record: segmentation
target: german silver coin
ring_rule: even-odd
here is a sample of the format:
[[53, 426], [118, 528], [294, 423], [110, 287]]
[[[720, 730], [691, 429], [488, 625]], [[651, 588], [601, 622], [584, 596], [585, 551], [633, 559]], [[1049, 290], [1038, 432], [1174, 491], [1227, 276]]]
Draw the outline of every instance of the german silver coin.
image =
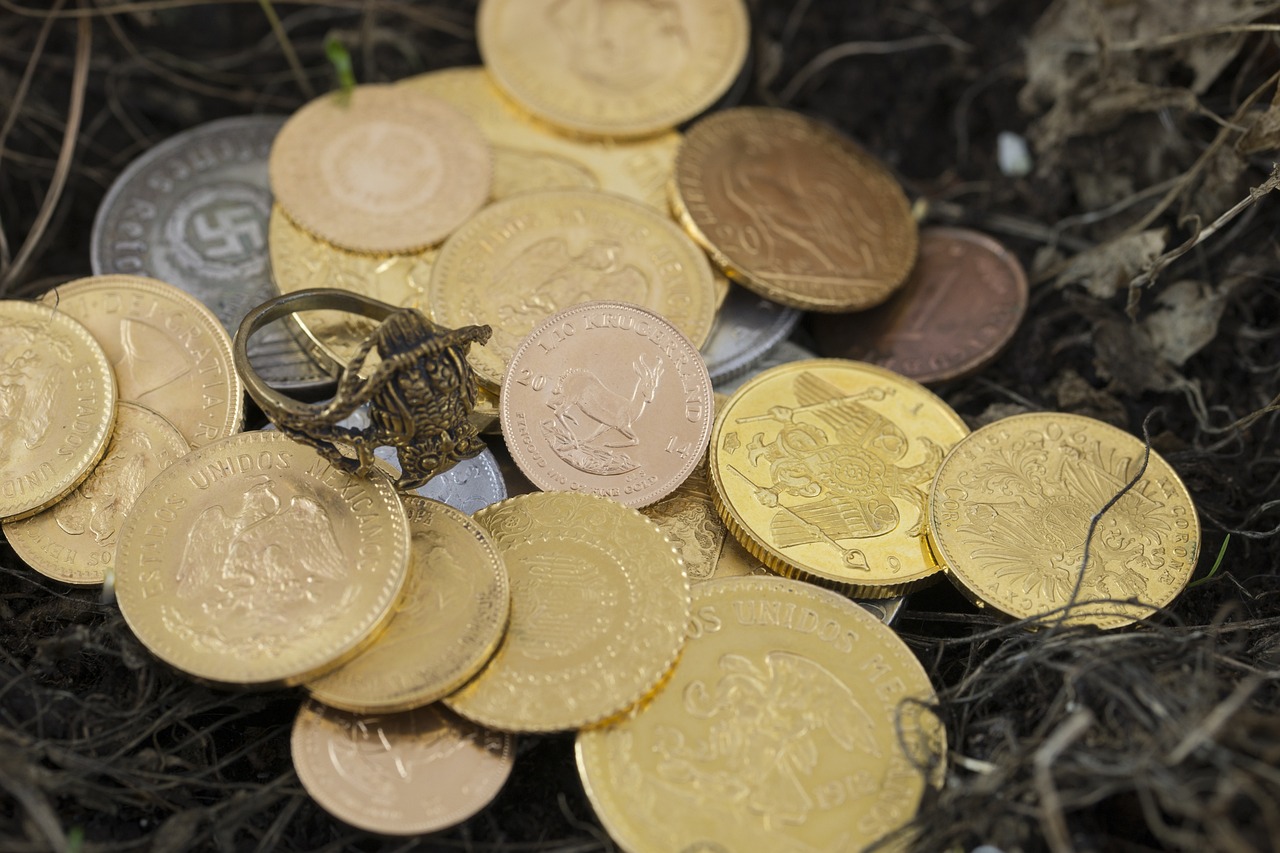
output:
[[759, 373], [777, 366], [795, 361], [811, 359], [818, 357], [814, 352], [789, 340], [783, 340], [775, 346], [762, 358], [750, 366], [746, 371], [731, 378], [719, 381], [715, 386], [715, 392], [730, 396], [749, 379]]
[[710, 337], [701, 350], [713, 383], [721, 383], [743, 374], [781, 342], [789, 336], [802, 316], [801, 311], [778, 304], [755, 294], [741, 287], [733, 285], [719, 312]]

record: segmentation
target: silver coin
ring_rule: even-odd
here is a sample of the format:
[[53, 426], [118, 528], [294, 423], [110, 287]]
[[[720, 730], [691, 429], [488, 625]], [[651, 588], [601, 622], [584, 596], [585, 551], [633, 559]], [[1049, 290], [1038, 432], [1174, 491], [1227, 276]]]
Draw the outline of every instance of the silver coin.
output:
[[817, 354], [789, 340], [783, 340], [758, 361], [752, 364], [748, 371], [731, 379], [715, 384], [714, 391], [730, 396], [751, 377], [770, 368], [795, 361], [819, 358]]
[[[182, 288], [211, 309], [233, 337], [247, 311], [277, 294], [271, 279], [267, 237], [272, 198], [266, 169], [272, 141], [286, 119], [274, 116], [246, 116], [209, 122], [177, 135], [152, 148], [134, 160], [113, 183], [97, 212], [91, 238], [91, 267], [95, 274], [120, 273], [153, 277]], [[312, 390], [332, 381], [311, 359], [280, 322], [261, 330], [249, 343], [248, 356], [260, 375], [273, 386], [293, 390]]]
[[901, 596], [893, 598], [876, 600], [860, 600], [856, 602], [887, 626], [891, 626], [904, 605], [905, 597]]
[[789, 336], [802, 316], [802, 311], [772, 302], [736, 285], [731, 285], [729, 292], [719, 312], [710, 337], [702, 348], [702, 354], [713, 383], [727, 381], [747, 371], [773, 348]]

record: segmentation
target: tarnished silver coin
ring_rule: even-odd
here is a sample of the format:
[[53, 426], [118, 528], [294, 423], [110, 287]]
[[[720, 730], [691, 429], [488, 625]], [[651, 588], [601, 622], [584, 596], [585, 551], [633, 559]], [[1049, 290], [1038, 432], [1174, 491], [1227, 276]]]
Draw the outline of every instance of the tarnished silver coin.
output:
[[857, 600], [858, 604], [871, 613], [885, 625], [891, 626], [901, 611], [905, 602], [904, 595], [892, 598], [876, 600]]
[[777, 366], [795, 361], [819, 358], [816, 353], [789, 340], [783, 340], [774, 347], [762, 358], [750, 366], [748, 370], [733, 378], [715, 384], [714, 389], [717, 393], [731, 395], [749, 379], [759, 373]]
[[[135, 159], [113, 183], [97, 212], [91, 238], [91, 266], [95, 275], [119, 273], [154, 277], [183, 289], [211, 309], [233, 337], [247, 311], [276, 295], [271, 276], [266, 230], [273, 201], [266, 172], [271, 143], [285, 118], [272, 116], [243, 116], [206, 123], [168, 139]], [[273, 386], [294, 390], [312, 389], [332, 381], [311, 359], [281, 323], [267, 327], [250, 342], [248, 354], [256, 369]]]
[[713, 383], [723, 382], [743, 374], [791, 334], [803, 314], [800, 310], [784, 306], [757, 295], [737, 285], [732, 285], [721, 307], [709, 338], [701, 350]]

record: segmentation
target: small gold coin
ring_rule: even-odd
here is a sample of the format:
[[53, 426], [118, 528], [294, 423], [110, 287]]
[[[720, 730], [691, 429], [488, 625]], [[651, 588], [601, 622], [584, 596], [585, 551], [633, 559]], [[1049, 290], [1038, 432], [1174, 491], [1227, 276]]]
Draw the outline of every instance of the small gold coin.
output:
[[711, 440], [709, 469], [718, 510], [730, 531], [754, 555], [779, 574], [800, 577], [862, 599], [898, 596], [935, 580], [940, 568], [929, 555], [924, 537], [926, 493], [946, 451], [969, 432], [952, 409], [924, 387], [887, 370], [867, 364], [833, 359], [796, 361], [763, 372], [739, 388], [717, 420]]
[[304, 702], [295, 720], [291, 740], [292, 763], [305, 789], [327, 812], [355, 827], [386, 835], [413, 835], [437, 831], [464, 821], [485, 807], [497, 795], [511, 772], [514, 758], [514, 736], [464, 721], [438, 704], [389, 715], [369, 716], [334, 710], [314, 701]]
[[[973, 600], [1019, 619], [1038, 618], [1110, 629], [1133, 623], [1172, 601], [1190, 579], [1198, 557], [1200, 530], [1196, 509], [1183, 483], [1166, 461], [1153, 451], [1139, 481], [1101, 516], [1090, 540], [1090, 522], [1141, 470], [1145, 445], [1128, 433], [1087, 417], [1056, 413], [1031, 413], [1006, 418], [981, 428], [953, 448], [938, 471], [930, 493], [929, 535], [955, 584]], [[1088, 563], [1081, 578], [1086, 539], [1090, 542]]]
[[731, 278], [770, 300], [805, 310], [831, 312], [860, 310], [884, 302], [906, 279], [916, 260], [918, 236], [908, 201], [899, 184], [880, 162], [834, 129], [799, 114], [779, 109], [750, 107], [720, 111], [700, 121], [689, 130], [679, 152], [671, 187], [672, 206], [681, 223]]
[[573, 132], [606, 137], [644, 136], [672, 128], [707, 109], [732, 85], [746, 57], [749, 33], [748, 13], [742, 0], [510, 0], [483, 0], [478, 11], [477, 36], [480, 52], [496, 83], [526, 109], [550, 123]]
[[112, 567], [118, 530], [145, 486], [161, 471], [189, 452], [189, 445], [176, 428], [160, 415], [138, 404], [119, 402], [115, 426], [105, 454], [87, 478], [71, 494], [39, 514], [17, 521], [3, 523], [3, 534], [18, 555], [35, 570], [48, 577], [70, 584], [102, 584]]
[[83, 278], [58, 287], [42, 299], [83, 323], [101, 345], [114, 367], [121, 400], [137, 402], [161, 414], [174, 425], [194, 449], [240, 431], [244, 412], [244, 385], [234, 367], [230, 339], [217, 317], [199, 301], [176, 287], [154, 279], [127, 275], [103, 275]]
[[70, 315], [47, 305], [4, 299], [0, 303], [0, 520], [14, 521], [34, 514], [65, 497], [87, 477], [106, 449], [116, 416], [117, 383], [109, 361], [90, 331]]
[[363, 85], [346, 94], [332, 93], [311, 101], [287, 121], [273, 143], [269, 163], [269, 177], [274, 194], [291, 219], [320, 238], [355, 252], [409, 253], [438, 243], [482, 206], [489, 196], [493, 158], [488, 144], [474, 123], [448, 104], [413, 90], [387, 85]]
[[618, 714], [646, 696], [670, 670], [684, 641], [684, 627], [689, 615], [689, 584], [679, 557], [659, 528], [639, 513], [605, 498], [562, 492], [543, 492], [512, 498], [477, 511], [474, 519], [489, 531], [508, 568], [512, 593], [510, 629], [492, 660], [469, 684], [443, 701], [457, 712], [476, 721], [502, 730], [540, 732], [580, 728]]
[[328, 705], [360, 713], [388, 713], [425, 705], [453, 692], [484, 666], [496, 648], [506, 628], [510, 607], [510, 596], [505, 565], [488, 535], [471, 517], [443, 503], [412, 495], [402, 495], [411, 530], [411, 561], [409, 579], [390, 623], [371, 646], [340, 668], [306, 685], [312, 697]]
[[521, 340], [550, 315], [579, 303], [608, 299], [637, 303], [664, 316], [698, 347], [706, 340], [714, 323], [716, 307], [715, 285], [706, 257], [675, 224], [644, 204], [604, 193], [584, 191], [550, 191], [516, 196], [489, 206], [457, 231], [442, 248], [432, 274], [427, 301], [433, 321], [452, 328], [487, 323], [494, 331], [488, 345], [471, 349], [470, 361], [481, 381], [497, 390], [510, 359]]
[[579, 732], [576, 761], [588, 796], [608, 833], [628, 853], [666, 853], [670, 851], [861, 850], [913, 819], [927, 786], [937, 778], [919, 769], [945, 756], [945, 731], [923, 706], [933, 701], [933, 690], [921, 666], [903, 642], [865, 610], [831, 592], [782, 578], [733, 578], [697, 586], [687, 645], [668, 683], [657, 695], [616, 723]]
[[123, 617], [140, 641], [159, 658], [190, 675], [216, 684], [258, 687], [289, 685], [315, 678], [359, 652], [389, 617], [407, 575], [410, 532], [403, 507], [388, 478], [358, 478], [336, 470], [313, 449], [272, 431], [236, 434], [190, 453], [158, 475], [142, 493], [120, 532], [116, 555], [116, 592]]

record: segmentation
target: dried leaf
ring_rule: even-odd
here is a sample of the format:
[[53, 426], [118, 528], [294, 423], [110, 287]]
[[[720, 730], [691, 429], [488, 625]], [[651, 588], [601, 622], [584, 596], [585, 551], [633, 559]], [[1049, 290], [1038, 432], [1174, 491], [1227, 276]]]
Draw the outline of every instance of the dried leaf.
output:
[[1156, 296], [1154, 309], [1141, 321], [1141, 327], [1157, 354], [1168, 363], [1179, 367], [1214, 338], [1229, 294], [1236, 286], [1238, 279], [1229, 279], [1217, 288], [1195, 280], [1178, 281], [1166, 287]]
[[1058, 275], [1054, 285], [1061, 288], [1073, 284], [1081, 284], [1094, 296], [1104, 299], [1114, 296], [1117, 291], [1126, 286], [1131, 279], [1161, 254], [1165, 246], [1166, 234], [1164, 229], [1152, 229], [1137, 234], [1121, 237], [1084, 252], [1072, 258], [1063, 272]]
[[1236, 151], [1243, 156], [1247, 156], [1265, 151], [1280, 148], [1280, 86], [1278, 86], [1270, 106], [1256, 117], [1236, 143]]

